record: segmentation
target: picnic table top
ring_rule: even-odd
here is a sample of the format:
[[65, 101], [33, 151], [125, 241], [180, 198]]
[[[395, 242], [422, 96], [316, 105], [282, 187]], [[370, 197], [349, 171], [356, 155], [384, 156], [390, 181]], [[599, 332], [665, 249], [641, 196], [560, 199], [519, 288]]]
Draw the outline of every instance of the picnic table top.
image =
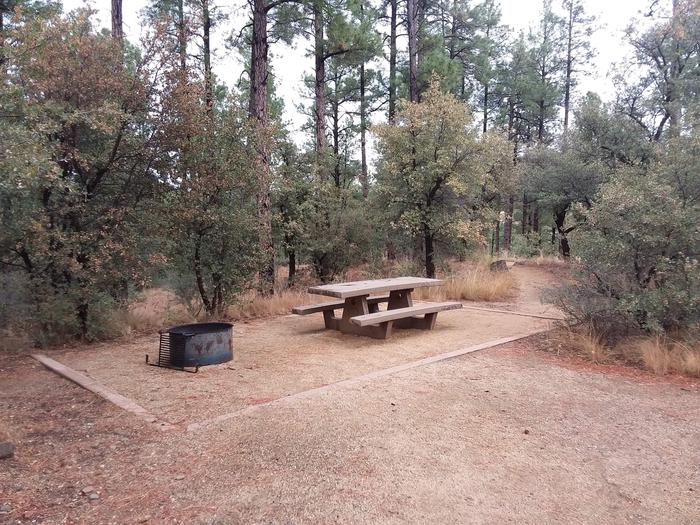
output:
[[406, 290], [423, 287], [439, 286], [443, 284], [443, 280], [415, 277], [398, 277], [391, 278], [328, 284], [310, 287], [307, 291], [311, 294], [325, 295], [343, 299], [383, 292], [401, 290]]

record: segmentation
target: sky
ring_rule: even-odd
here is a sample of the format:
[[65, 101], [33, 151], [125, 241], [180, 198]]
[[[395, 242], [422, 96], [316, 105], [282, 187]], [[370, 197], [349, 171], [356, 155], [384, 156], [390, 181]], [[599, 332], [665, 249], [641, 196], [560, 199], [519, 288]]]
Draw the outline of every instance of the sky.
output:
[[[592, 37], [592, 44], [597, 53], [589, 73], [579, 78], [578, 95], [582, 95], [589, 91], [597, 92], [604, 100], [610, 100], [614, 93], [610, 70], [615, 63], [622, 61], [630, 51], [623, 39], [623, 32], [633, 18], [640, 16], [640, 10], [648, 6], [648, 0], [585, 0], [586, 13], [597, 17], [600, 28]], [[304, 74], [313, 71], [313, 59], [306, 54], [308, 43], [301, 41], [293, 49], [282, 44], [273, 44], [270, 49], [273, 67], [276, 75], [277, 93], [285, 101], [285, 117], [292, 131], [299, 131], [307, 118], [297, 110], [301, 103], [309, 103], [303, 99], [302, 79]], [[235, 85], [243, 70], [243, 64], [237, 53], [226, 48], [224, 39], [234, 31], [238, 31], [248, 20], [248, 8], [246, 0], [216, 0], [223, 12], [229, 13], [229, 20], [219, 28], [213, 38], [214, 54], [213, 69], [219, 79], [229, 85]], [[543, 0], [500, 0], [502, 23], [510, 27], [514, 35], [537, 24]], [[127, 37], [131, 42], [138, 42], [141, 33], [140, 14], [147, 0], [123, 0], [124, 30]], [[98, 12], [98, 18], [103, 26], [110, 27], [111, 0], [87, 0]], [[63, 0], [64, 10], [70, 10], [85, 4], [85, 0]]]

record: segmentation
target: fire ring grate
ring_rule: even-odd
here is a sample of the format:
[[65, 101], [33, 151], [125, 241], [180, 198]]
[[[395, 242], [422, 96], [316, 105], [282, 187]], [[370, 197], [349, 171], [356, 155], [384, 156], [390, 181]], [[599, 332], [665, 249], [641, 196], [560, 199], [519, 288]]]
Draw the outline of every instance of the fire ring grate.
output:
[[224, 363], [233, 360], [232, 334], [233, 330], [233, 325], [229, 323], [195, 323], [175, 326], [159, 332], [160, 336], [158, 359], [156, 363], [150, 363], [148, 354], [145, 362], [150, 365], [174, 369], [196, 373], [201, 366]]

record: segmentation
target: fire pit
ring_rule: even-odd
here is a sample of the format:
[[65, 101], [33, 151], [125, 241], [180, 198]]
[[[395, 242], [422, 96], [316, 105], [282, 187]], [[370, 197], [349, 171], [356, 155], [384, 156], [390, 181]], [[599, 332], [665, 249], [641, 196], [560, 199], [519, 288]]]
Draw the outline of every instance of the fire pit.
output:
[[200, 366], [224, 363], [233, 359], [232, 340], [233, 325], [229, 323], [197, 323], [176, 326], [160, 331], [160, 343], [157, 363], [149, 363], [148, 355], [146, 355], [146, 363], [156, 366], [185, 370], [193, 367], [195, 373]]

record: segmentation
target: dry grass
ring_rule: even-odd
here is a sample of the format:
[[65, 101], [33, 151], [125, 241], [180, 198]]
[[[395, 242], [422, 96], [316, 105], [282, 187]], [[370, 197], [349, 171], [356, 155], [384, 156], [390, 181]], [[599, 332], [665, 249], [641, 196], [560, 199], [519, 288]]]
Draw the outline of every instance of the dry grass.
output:
[[32, 347], [32, 341], [27, 332], [27, 331], [22, 330], [15, 327], [4, 327], [0, 332], [0, 353], [20, 351]]
[[639, 336], [627, 338], [612, 346], [606, 345], [602, 336], [589, 326], [579, 326], [575, 327], [562, 327], [550, 333], [547, 339], [548, 349], [559, 354], [571, 354], [588, 359], [596, 363], [604, 363], [615, 362], [619, 364], [632, 365], [652, 372], [658, 375], [679, 374], [694, 377], [700, 377], [700, 341], [682, 340], [659, 336]]
[[700, 343], [676, 340], [659, 336], [629, 338], [618, 345], [621, 353], [627, 360], [641, 364], [645, 368], [660, 376], [670, 373], [677, 373], [690, 376], [700, 377]]
[[514, 297], [517, 292], [517, 286], [515, 278], [509, 272], [492, 272], [482, 264], [477, 264], [459, 269], [457, 274], [445, 278], [445, 284], [440, 287], [418, 289], [414, 292], [416, 299], [440, 301], [444, 300], [471, 301], [503, 301]]
[[[445, 286], [416, 290], [416, 300], [439, 300], [494, 301], [505, 300], [514, 296], [517, 291], [516, 281], [508, 272], [498, 273], [490, 272], [488, 268], [489, 261], [485, 259], [466, 263], [453, 263], [448, 270], [452, 275], [445, 277]], [[133, 303], [126, 312], [119, 313], [115, 323], [122, 335], [138, 332], [154, 331], [170, 325], [203, 320], [203, 313], [200, 304], [185, 305], [171, 290], [159, 288], [145, 291], [139, 300]], [[278, 289], [273, 297], [265, 297], [251, 291], [240, 297], [238, 301], [227, 309], [226, 318], [232, 320], [260, 318], [290, 314], [293, 306], [320, 302], [333, 299], [308, 294], [305, 290], [308, 285], [315, 284], [310, 268], [303, 267], [299, 271], [296, 288]], [[339, 280], [358, 280], [393, 275], [406, 275], [412, 273], [407, 270], [405, 262], [393, 262], [390, 266], [380, 269], [365, 267], [350, 269]], [[281, 287], [286, 281], [286, 268], [278, 268], [277, 280]]]
[[516, 264], [528, 266], [534, 266], [550, 270], [557, 270], [569, 268], [570, 261], [560, 257], [551, 255], [545, 255], [541, 253], [539, 256], [525, 259], [519, 259]]
[[155, 288], [144, 291], [139, 299], [130, 305], [127, 311], [120, 313], [120, 318], [115, 321], [123, 327], [124, 335], [161, 329], [167, 326], [196, 321], [196, 316], [192, 308], [184, 305], [174, 292], [161, 288]]
[[598, 335], [592, 327], [576, 327], [564, 326], [550, 333], [547, 339], [550, 349], [556, 351], [557, 354], [565, 353], [572, 354], [588, 359], [596, 363], [603, 363], [608, 361], [615, 356], [615, 351], [606, 345], [600, 335]]
[[[206, 319], [198, 305], [183, 305], [180, 299], [172, 292], [166, 289], [159, 288], [145, 291], [142, 295], [141, 299], [131, 305], [127, 311], [121, 313], [115, 323], [121, 326], [122, 336], [132, 333], [152, 331], [168, 326]], [[226, 318], [232, 320], [259, 318], [290, 314], [293, 306], [324, 301], [321, 297], [310, 295], [304, 291], [296, 289], [282, 290], [270, 297], [264, 297], [254, 292], [250, 292], [242, 296], [236, 304], [229, 306], [226, 312]]]
[[237, 304], [230, 306], [227, 310], [227, 317], [234, 320], [266, 317], [290, 314], [293, 307], [304, 304], [323, 302], [324, 298], [317, 296], [313, 296], [303, 291], [296, 289], [288, 289], [277, 292], [274, 296], [267, 297], [261, 296], [256, 293], [252, 292], [241, 298]]

